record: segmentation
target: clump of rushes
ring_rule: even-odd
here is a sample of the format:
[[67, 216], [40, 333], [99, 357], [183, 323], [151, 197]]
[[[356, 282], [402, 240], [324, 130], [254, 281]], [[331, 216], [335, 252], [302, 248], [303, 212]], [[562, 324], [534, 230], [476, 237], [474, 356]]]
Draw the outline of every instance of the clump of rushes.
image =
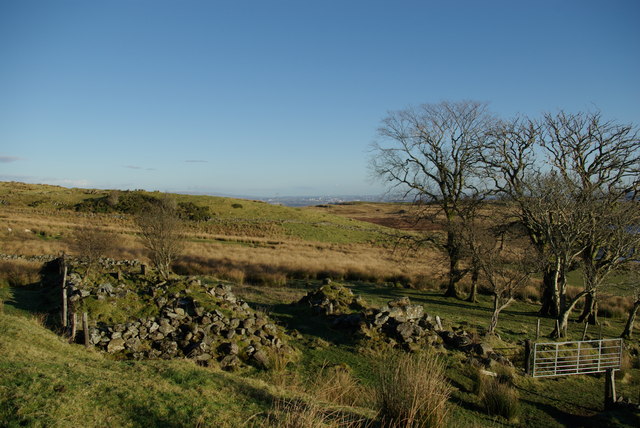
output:
[[494, 415], [501, 416], [510, 421], [516, 421], [520, 412], [519, 392], [512, 386], [513, 375], [513, 371], [506, 368], [497, 371], [497, 377], [492, 377], [481, 374], [478, 374], [477, 379], [478, 384], [476, 389], [478, 393], [480, 404], [489, 415]]
[[433, 352], [425, 352], [418, 354], [411, 354], [401, 353], [391, 354], [380, 361], [377, 368], [378, 386], [376, 396], [381, 416], [387, 425], [409, 427], [414, 428], [421, 427], [445, 427], [448, 413], [447, 402], [452, 389], [445, 376], [445, 367], [441, 359]]

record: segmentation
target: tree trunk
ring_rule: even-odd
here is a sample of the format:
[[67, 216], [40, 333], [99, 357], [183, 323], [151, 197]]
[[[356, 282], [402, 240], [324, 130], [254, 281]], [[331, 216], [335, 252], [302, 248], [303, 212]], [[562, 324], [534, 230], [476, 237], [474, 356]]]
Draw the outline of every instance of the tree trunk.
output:
[[460, 252], [460, 246], [455, 232], [451, 230], [447, 232], [447, 241], [446, 248], [449, 258], [450, 263], [449, 278], [447, 289], [444, 295], [446, 297], [460, 298], [458, 292], [456, 285], [462, 276], [459, 265], [461, 259]]
[[558, 323], [551, 334], [552, 337], [557, 338], [566, 337], [565, 331], [567, 327], [568, 323], [569, 316], [579, 300], [589, 292], [586, 291], [582, 291], [562, 310], [560, 314], [557, 318]]
[[630, 310], [628, 319], [623, 332], [622, 331], [621, 337], [627, 339], [631, 339], [635, 321], [636, 314], [640, 305], [640, 299], [635, 302], [633, 306]]
[[597, 314], [597, 310], [598, 304], [595, 290], [585, 295], [585, 304], [582, 313], [578, 319], [578, 322], [586, 322], [592, 325], [596, 325], [598, 323]]
[[541, 302], [542, 306], [538, 313], [541, 316], [548, 316], [557, 317], [558, 313], [556, 305], [554, 305], [554, 297], [557, 286], [556, 279], [556, 269], [549, 268], [544, 272], [543, 279], [542, 301]]
[[498, 321], [499, 313], [509, 305], [513, 300], [512, 298], [508, 298], [501, 304], [500, 299], [497, 295], [494, 295], [493, 306], [493, 311], [489, 327], [487, 331], [487, 335], [491, 335], [495, 334], [495, 330], [497, 326]]
[[474, 303], [477, 303], [477, 295], [478, 281], [479, 273], [478, 269], [474, 268], [472, 272], [471, 280], [471, 282], [472, 280], [470, 293], [466, 301]]

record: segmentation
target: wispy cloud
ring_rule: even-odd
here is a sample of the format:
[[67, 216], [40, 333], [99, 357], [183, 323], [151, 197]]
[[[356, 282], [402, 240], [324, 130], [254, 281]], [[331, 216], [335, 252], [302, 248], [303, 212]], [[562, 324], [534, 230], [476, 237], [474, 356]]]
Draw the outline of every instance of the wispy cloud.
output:
[[139, 170], [154, 171], [157, 169], [153, 168], [145, 168], [140, 166], [130, 165], [126, 165], [123, 167], [130, 169]]
[[0, 156], [0, 163], [8, 163], [15, 162], [19, 160], [21, 160], [21, 158], [12, 156]]
[[206, 160], [201, 160], [195, 159], [193, 160], [185, 160], [186, 163], [208, 163], [208, 161]]

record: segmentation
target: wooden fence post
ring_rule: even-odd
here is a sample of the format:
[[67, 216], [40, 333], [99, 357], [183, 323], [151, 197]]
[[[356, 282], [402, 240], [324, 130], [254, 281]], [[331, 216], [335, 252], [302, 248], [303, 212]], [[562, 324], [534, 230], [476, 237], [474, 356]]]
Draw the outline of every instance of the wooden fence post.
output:
[[582, 337], [582, 341], [586, 340], [586, 338], [588, 326], [589, 323], [587, 322], [585, 322], [585, 324]]
[[145, 276], [147, 273], [147, 265], [145, 264], [141, 264], [140, 268], [142, 269], [140, 271], [141, 275]]
[[530, 375], [531, 373], [531, 343], [530, 339], [526, 339], [525, 341], [524, 352], [524, 357], [525, 359], [524, 364], [525, 374]]
[[613, 406], [616, 401], [615, 380], [615, 374], [614, 370], [610, 368], [611, 369], [607, 369], [605, 377], [605, 393], [604, 406], [605, 410], [610, 410]]
[[84, 342], [85, 347], [89, 348], [90, 346], [89, 326], [88, 325], [88, 316], [87, 312], [83, 312], [82, 319], [83, 328]]
[[65, 265], [63, 269], [62, 290], [62, 325], [65, 330], [68, 326], [68, 312], [67, 289], [66, 281], [67, 277], [67, 266]]
[[537, 319], [536, 334], [536, 342], [539, 338], [540, 330], [540, 318]]
[[71, 332], [69, 342], [74, 344], [76, 336], [77, 332], [77, 316], [76, 312], [72, 312], [71, 317]]

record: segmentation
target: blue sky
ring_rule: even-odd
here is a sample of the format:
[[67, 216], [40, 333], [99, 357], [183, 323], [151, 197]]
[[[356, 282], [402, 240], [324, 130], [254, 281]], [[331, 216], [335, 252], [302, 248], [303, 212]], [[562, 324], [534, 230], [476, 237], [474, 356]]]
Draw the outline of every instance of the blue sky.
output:
[[126, 0], [94, 1], [0, 0], [0, 179], [83, 187], [162, 190], [260, 196], [374, 194], [382, 192], [381, 185], [368, 179], [368, 146], [376, 137], [376, 129], [387, 112], [422, 103], [469, 99], [489, 102], [492, 110], [505, 118], [520, 113], [536, 116], [545, 111], [600, 109], [605, 117], [640, 124], [640, 1], [618, 1], [399, 1], [266, 1]]

